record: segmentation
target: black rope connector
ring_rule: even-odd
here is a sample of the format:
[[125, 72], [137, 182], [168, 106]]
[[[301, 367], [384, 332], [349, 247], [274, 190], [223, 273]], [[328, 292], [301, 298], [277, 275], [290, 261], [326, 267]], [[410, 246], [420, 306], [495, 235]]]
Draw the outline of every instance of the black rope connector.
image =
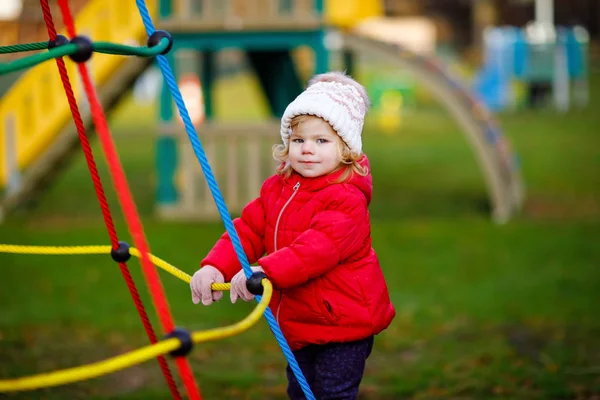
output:
[[53, 49], [53, 48], [68, 44], [69, 40], [66, 36], [62, 35], [57, 35], [55, 39], [53, 40], [49, 40], [48, 45], [48, 49]]
[[74, 44], [78, 47], [75, 52], [69, 56], [72, 60], [78, 63], [86, 62], [92, 56], [93, 50], [93, 45], [92, 41], [88, 38], [84, 36], [77, 36], [70, 40], [70, 44]]
[[125, 242], [120, 241], [119, 243], [119, 247], [116, 249], [111, 249], [111, 256], [115, 262], [125, 262], [129, 260], [131, 256], [129, 249], [130, 249], [130, 246]]
[[185, 329], [177, 326], [174, 330], [165, 336], [165, 339], [176, 338], [180, 341], [180, 347], [170, 352], [169, 354], [174, 357], [178, 357], [185, 356], [190, 353], [193, 347], [193, 341], [190, 333]]
[[246, 282], [246, 286], [249, 292], [255, 295], [262, 295], [263, 291], [262, 280], [267, 278], [266, 273], [259, 271], [252, 273], [250, 278]]
[[168, 38], [169, 43], [166, 49], [162, 52], [160, 54], [164, 55], [168, 53], [171, 49], [173, 44], [173, 39], [171, 35], [167, 32], [163, 30], [157, 30], [151, 34], [147, 41], [147, 47], [151, 48], [159, 44], [162, 38]]

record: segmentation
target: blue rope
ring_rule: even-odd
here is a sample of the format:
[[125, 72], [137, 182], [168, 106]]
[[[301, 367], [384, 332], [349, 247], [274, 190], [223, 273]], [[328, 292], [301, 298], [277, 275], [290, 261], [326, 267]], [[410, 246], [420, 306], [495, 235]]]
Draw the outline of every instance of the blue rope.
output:
[[[222, 220], [231, 240], [237, 256], [248, 279], [252, 274], [252, 270], [246, 256], [226, 205], [204, 151], [187, 110], [173, 74], [166, 57], [158, 54], [157, 59], [165, 82], [169, 88], [177, 106], [191, 144], [204, 174]], [[302, 389], [307, 400], [316, 400], [287, 342], [280, 329], [271, 309], [267, 308], [265, 312], [265, 317], [295, 376]], [[135, 0], [148, 36], [151, 36], [155, 29], [144, 0]], [[260, 301], [260, 296], [256, 296], [256, 301]]]

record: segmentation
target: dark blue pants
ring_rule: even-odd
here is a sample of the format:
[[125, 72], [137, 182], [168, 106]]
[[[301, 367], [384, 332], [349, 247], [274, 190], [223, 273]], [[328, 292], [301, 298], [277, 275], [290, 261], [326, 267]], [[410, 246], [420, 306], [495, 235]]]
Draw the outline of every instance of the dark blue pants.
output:
[[[370, 354], [373, 346], [374, 338], [371, 336], [365, 339], [353, 342], [339, 343], [331, 343], [323, 345], [310, 345], [294, 352], [295, 357], [317, 400], [354, 400], [358, 397], [359, 386], [363, 376], [366, 360]], [[288, 379], [288, 386], [287, 393], [291, 400], [304, 400], [305, 396], [291, 369], [288, 364], [286, 371]]]

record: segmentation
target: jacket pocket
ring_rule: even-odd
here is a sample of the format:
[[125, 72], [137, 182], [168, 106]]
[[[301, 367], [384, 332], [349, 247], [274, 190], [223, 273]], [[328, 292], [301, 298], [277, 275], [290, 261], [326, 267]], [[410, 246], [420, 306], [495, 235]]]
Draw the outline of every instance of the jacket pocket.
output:
[[335, 307], [332, 302], [327, 299], [323, 294], [321, 288], [317, 288], [316, 292], [317, 294], [317, 301], [322, 314], [329, 324], [336, 325], [339, 321], [339, 315]]

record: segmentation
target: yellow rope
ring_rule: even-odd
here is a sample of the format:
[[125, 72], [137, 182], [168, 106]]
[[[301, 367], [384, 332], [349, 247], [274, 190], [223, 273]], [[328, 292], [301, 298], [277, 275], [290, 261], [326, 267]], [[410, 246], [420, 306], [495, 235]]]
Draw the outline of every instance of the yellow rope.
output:
[[[112, 248], [108, 245], [86, 246], [34, 246], [14, 245], [0, 244], [0, 253], [27, 254], [54, 255], [71, 255], [94, 254], [110, 254]], [[158, 267], [189, 284], [191, 280], [190, 275], [154, 255], [149, 254], [150, 260]], [[212, 290], [230, 290], [230, 284], [225, 283], [221, 284], [212, 284]], [[141, 253], [137, 248], [130, 247], [130, 254], [141, 259]]]
[[[94, 378], [136, 365], [170, 352], [179, 347], [179, 339], [170, 338], [148, 346], [102, 361], [83, 366], [30, 376], [13, 379], [0, 380], [0, 392], [12, 392], [38, 389], [67, 384]], [[267, 279], [263, 279], [264, 293], [259, 303], [248, 316], [233, 325], [202, 331], [192, 332], [191, 336], [194, 343], [198, 343], [233, 336], [247, 330], [259, 320], [267, 307], [272, 295], [272, 285]]]
[[14, 245], [0, 244], [0, 252], [3, 253], [28, 254], [60, 255], [92, 254], [110, 254], [111, 246], [106, 245], [92, 246], [30, 246]]
[[[30, 376], [12, 379], [0, 380], [0, 392], [10, 392], [31, 390], [67, 384], [94, 378], [121, 370], [171, 352], [179, 347], [180, 343], [178, 339], [171, 338], [106, 360], [86, 365]], [[228, 326], [191, 333], [192, 341], [197, 343], [229, 337], [244, 332], [258, 322], [268, 305], [272, 295], [272, 285], [267, 279], [263, 279], [262, 283], [264, 290], [261, 300], [248, 316], [236, 323]], [[61, 255], [82, 254], [110, 254], [111, 246], [25, 246], [0, 244], [0, 253]], [[191, 279], [189, 275], [156, 256], [149, 254], [151, 261], [157, 266], [184, 281], [189, 283]], [[212, 290], [230, 290], [230, 284], [212, 284]], [[139, 258], [141, 254], [136, 248], [130, 248], [130, 253]]]
[[175, 349], [179, 346], [179, 340], [173, 338], [118, 356], [102, 361], [79, 367], [70, 368], [56, 371], [12, 379], [0, 380], [0, 392], [10, 392], [32, 390], [61, 385], [94, 378], [147, 361], [158, 356], [169, 352]]

